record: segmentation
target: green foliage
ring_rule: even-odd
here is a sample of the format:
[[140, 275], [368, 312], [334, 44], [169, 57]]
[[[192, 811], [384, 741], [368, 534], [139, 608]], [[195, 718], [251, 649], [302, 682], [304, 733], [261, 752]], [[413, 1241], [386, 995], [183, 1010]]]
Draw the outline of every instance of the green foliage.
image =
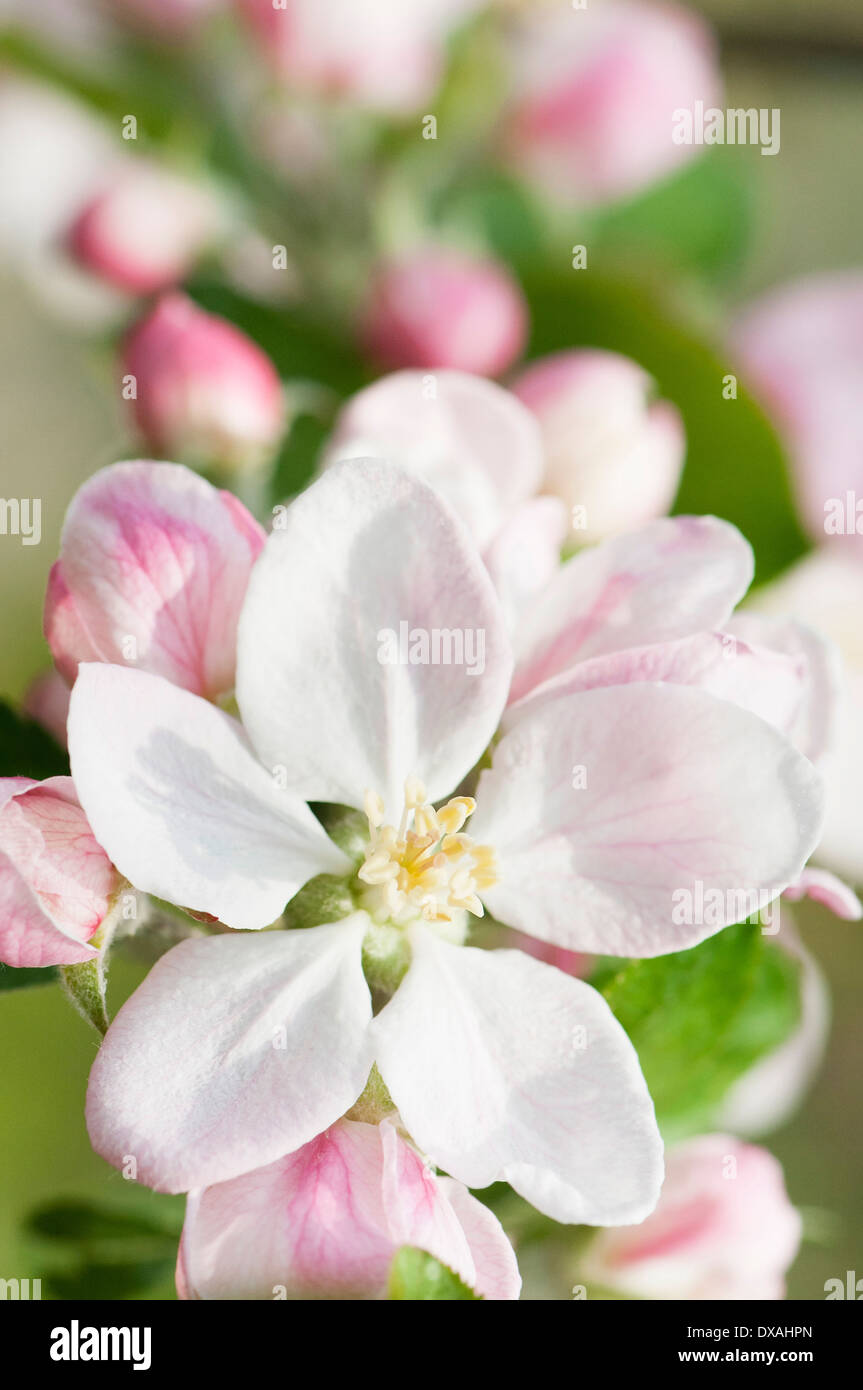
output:
[[37, 1257], [51, 1298], [110, 1299], [156, 1296], [169, 1297], [182, 1221], [183, 1199], [161, 1197], [133, 1188], [123, 1205], [70, 1199], [52, 1202], [33, 1211], [26, 1220], [24, 1235]]
[[394, 1301], [477, 1301], [481, 1298], [472, 1290], [450, 1269], [425, 1252], [414, 1247], [404, 1246], [396, 1253], [391, 1267], [389, 1289], [390, 1299]]
[[604, 986], [603, 995], [635, 1045], [666, 1141], [675, 1140], [708, 1128], [713, 1114], [729, 1087], [760, 1058], [783, 1042], [798, 1024], [800, 1015], [800, 985], [798, 964], [768, 939], [755, 924], [743, 923], [723, 930], [691, 950], [631, 963]]
[[41, 726], [19, 714], [6, 701], [0, 701], [0, 777], [24, 776], [39, 780], [54, 776], [69, 775], [68, 755]]
[[16, 968], [0, 963], [0, 992], [5, 992], [25, 988], [55, 983], [58, 978], [58, 970], [53, 967], [32, 968], [24, 967]]

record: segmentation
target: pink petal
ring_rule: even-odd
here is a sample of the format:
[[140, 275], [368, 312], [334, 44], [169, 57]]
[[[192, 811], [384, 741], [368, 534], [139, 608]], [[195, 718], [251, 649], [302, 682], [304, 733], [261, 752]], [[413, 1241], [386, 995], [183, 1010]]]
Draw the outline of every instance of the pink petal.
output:
[[838, 917], [845, 920], [860, 920], [863, 915], [863, 905], [853, 890], [832, 873], [812, 867], [806, 867], [800, 875], [785, 891], [785, 896], [791, 903], [807, 897], [826, 906]]
[[169, 463], [132, 462], [113, 465], [96, 474], [78, 491], [66, 515], [60, 559], [53, 569], [46, 603], [45, 633], [59, 668], [71, 684], [80, 661], [98, 660], [128, 664], [160, 675], [193, 692], [212, 698], [233, 688], [237, 623], [251, 568], [264, 543], [264, 531], [232, 494], [218, 491], [191, 470]]
[[181, 1297], [204, 1299], [272, 1299], [280, 1294], [289, 1298], [385, 1299], [392, 1259], [402, 1244], [427, 1250], [473, 1286], [478, 1276], [460, 1214], [464, 1211], [484, 1266], [484, 1289], [489, 1297], [517, 1297], [519, 1282], [511, 1247], [491, 1212], [479, 1218], [472, 1208], [479, 1206], [460, 1185], [435, 1177], [416, 1152], [387, 1122], [377, 1126], [343, 1119], [302, 1148], [257, 1171], [190, 1195], [182, 1240], [179, 1279]]
[[525, 613], [516, 638], [516, 671], [509, 700], [520, 699], [540, 684], [585, 659], [629, 648], [670, 641], [707, 629], [722, 627], [752, 580], [752, 550], [733, 526], [711, 517], [682, 517], [656, 521], [633, 534], [613, 539], [578, 554], [566, 564]]
[[54, 777], [40, 783], [24, 779], [0, 779], [0, 959], [13, 966], [36, 966], [74, 963], [92, 958], [94, 950], [84, 945], [105, 919], [118, 883], [115, 869], [95, 839], [79, 803], [70, 777]]

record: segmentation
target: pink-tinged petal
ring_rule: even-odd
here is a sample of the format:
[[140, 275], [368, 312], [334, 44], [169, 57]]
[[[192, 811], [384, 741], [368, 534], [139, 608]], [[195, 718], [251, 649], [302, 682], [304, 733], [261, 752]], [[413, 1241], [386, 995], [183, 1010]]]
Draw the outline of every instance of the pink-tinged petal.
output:
[[583, 206], [632, 196], [700, 154], [703, 146], [674, 139], [679, 110], [692, 112], [697, 101], [705, 109], [722, 104], [722, 83], [715, 42], [709, 25], [686, 6], [667, 4], [611, 3], [605, 0], [601, 4], [530, 6], [512, 34], [510, 96], [503, 132], [505, 154], [522, 176], [534, 181], [555, 201]]
[[483, 1298], [490, 1300], [518, 1300], [522, 1284], [515, 1252], [498, 1220], [485, 1204], [474, 1197], [463, 1185], [450, 1178], [438, 1178], [438, 1184], [447, 1197], [459, 1220], [468, 1241], [476, 1272], [474, 1286]]
[[839, 654], [833, 643], [809, 626], [789, 618], [782, 619], [755, 612], [744, 611], [734, 615], [728, 626], [728, 631], [761, 648], [783, 654], [797, 662], [801, 671], [803, 687], [799, 707], [792, 722], [786, 725], [775, 719], [770, 720], [784, 729], [800, 751], [814, 762], [818, 762], [835, 749], [840, 712], [842, 675]]
[[751, 582], [753, 569], [752, 550], [734, 526], [712, 517], [682, 517], [655, 521], [637, 533], [615, 538], [573, 557], [525, 613], [515, 642], [516, 668], [510, 700], [517, 700], [543, 682], [583, 660], [628, 648], [670, 641], [702, 630], [722, 627]]
[[97, 660], [128, 664], [161, 675], [184, 688], [212, 698], [233, 688], [237, 624], [251, 568], [264, 543], [264, 531], [232, 494], [218, 491], [192, 471], [175, 464], [140, 461], [113, 465], [97, 473], [76, 493], [65, 520], [60, 559], [52, 571], [45, 611], [45, 633], [60, 671], [72, 683], [79, 662]]
[[[514, 1266], [514, 1253], [494, 1217], [481, 1224], [472, 1209], [474, 1201], [459, 1184], [436, 1178], [413, 1148], [386, 1122], [379, 1126], [342, 1119], [301, 1149], [242, 1177], [190, 1194], [177, 1274], [180, 1297], [202, 1299], [385, 1299], [391, 1264], [396, 1251], [405, 1243], [426, 1250], [476, 1288], [476, 1272], [467, 1235], [462, 1228], [460, 1213], [464, 1210], [484, 1262], [484, 1286], [497, 1290], [506, 1287], [506, 1254], [494, 1242], [502, 1242]], [[518, 1278], [515, 1270], [515, 1292], [493, 1292], [490, 1297], [517, 1297]]]
[[283, 528], [274, 531], [253, 574], [239, 629], [237, 697], [250, 736], [265, 764], [286, 766], [291, 786], [306, 798], [360, 806], [369, 787], [384, 796], [390, 814], [400, 815], [405, 778], [414, 773], [426, 783], [430, 801], [451, 791], [485, 751], [498, 723], [512, 668], [504, 619], [488, 575], [468, 535], [443, 499], [417, 476], [378, 460], [344, 462], [331, 468], [286, 510]]
[[0, 779], [0, 960], [12, 966], [37, 966], [76, 963], [91, 958], [96, 952], [85, 944], [105, 919], [118, 885], [117, 873], [93, 835], [69, 777], [53, 777], [41, 783], [22, 778]]
[[754, 647], [728, 633], [704, 633], [670, 642], [634, 648], [586, 660], [535, 688], [523, 699], [509, 706], [503, 721], [504, 728], [513, 728], [523, 716], [552, 701], [590, 689], [636, 683], [655, 682], [696, 686], [762, 717], [789, 736], [801, 717], [801, 708], [808, 682], [806, 658]]
[[516, 632], [518, 619], [530, 603], [551, 581], [559, 569], [561, 550], [567, 528], [566, 509], [556, 497], [537, 497], [529, 500], [520, 506], [503, 525], [485, 551], [484, 558], [511, 630]]
[[209, 913], [233, 928], [260, 929], [274, 921], [302, 884], [318, 873], [348, 873], [350, 863], [329, 839], [307, 806], [255, 758], [240, 724], [208, 702], [155, 676], [110, 665], [84, 664], [72, 694], [69, 722], [70, 756], [78, 793], [98, 838], [123, 874], [138, 888], [186, 908]]
[[371, 1004], [361, 965], [362, 940], [369, 921], [362, 913], [340, 922], [302, 930], [187, 940], [163, 956], [113, 1021], [91, 1071], [87, 1101], [87, 1123], [94, 1149], [118, 1168], [134, 1158], [137, 1180], [157, 1190], [179, 1192], [228, 1180], [272, 1162], [313, 1139], [352, 1105], [365, 1084], [372, 1062], [369, 1034]]
[[21, 705], [26, 715], [39, 724], [65, 749], [67, 741], [66, 730], [71, 689], [57, 670], [50, 670], [37, 677], [28, 688]]
[[756, 716], [702, 691], [681, 686], [640, 684], [587, 691], [543, 706], [520, 720], [496, 747], [492, 769], [481, 776], [471, 834], [498, 850], [499, 882], [482, 896], [498, 920], [570, 949], [644, 958], [686, 948], [764, 905], [798, 876], [818, 839], [822, 818], [821, 781], [814, 769], [782, 735]]
[[542, 479], [543, 459], [539, 429], [532, 415], [510, 392], [491, 381], [459, 371], [443, 370], [433, 373], [401, 371], [382, 378], [353, 396], [341, 410], [326, 452], [326, 463], [349, 458], [386, 458], [418, 472], [453, 505], [481, 546], [487, 543], [512, 511], [538, 490]]
[[588, 1279], [633, 1297], [674, 1300], [731, 1299], [769, 1300], [782, 1298], [785, 1274], [800, 1246], [801, 1218], [788, 1199], [780, 1164], [767, 1151], [724, 1134], [711, 1134], [687, 1141], [668, 1151], [665, 1183], [657, 1209], [640, 1225], [599, 1233], [590, 1246], [583, 1270]]
[[685, 434], [679, 411], [668, 402], [653, 400], [653, 384], [648, 374], [632, 360], [615, 353], [592, 348], [555, 353], [530, 364], [512, 383], [512, 390], [533, 412], [541, 428], [546, 459], [545, 490], [566, 502], [578, 542], [591, 542], [638, 528], [669, 511], [675, 497], [686, 450]]
[[795, 881], [785, 890], [785, 896], [791, 903], [807, 897], [825, 906], [838, 917], [845, 920], [860, 920], [863, 915], [863, 905], [854, 891], [838, 877], [828, 871], [808, 866]]
[[433, 1161], [467, 1186], [480, 1187], [505, 1179], [532, 1204], [558, 1221], [612, 1224], [642, 1219], [655, 1205], [662, 1177], [662, 1150], [651, 1103], [633, 1047], [601, 996], [587, 985], [517, 951], [487, 951], [449, 945], [423, 927], [412, 930], [413, 960], [406, 978], [374, 1023], [379, 1068], [410, 1133]]

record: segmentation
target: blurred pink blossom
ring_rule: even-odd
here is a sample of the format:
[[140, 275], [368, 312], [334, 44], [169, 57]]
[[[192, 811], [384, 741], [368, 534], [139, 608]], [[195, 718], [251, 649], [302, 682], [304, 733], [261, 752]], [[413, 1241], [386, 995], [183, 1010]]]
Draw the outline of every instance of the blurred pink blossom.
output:
[[69, 777], [53, 777], [41, 782], [26, 777], [0, 778], [0, 961], [19, 968], [78, 963], [92, 958], [97, 952], [86, 943], [104, 921], [120, 882], [115, 870], [94, 837]]
[[281, 436], [284, 422], [284, 407], [280, 379], [272, 362], [253, 340], [225, 319], [207, 313], [179, 291], [164, 296], [127, 337], [123, 357], [123, 371], [134, 378], [136, 394], [133, 403], [135, 418], [148, 445], [166, 455], [207, 465], [239, 468], [256, 466], [273, 451]]
[[122, 172], [102, 188], [79, 212], [68, 232], [67, 244], [77, 263], [127, 293], [147, 295], [167, 288], [181, 280], [218, 232], [221, 216], [215, 196], [205, 187], [150, 164], [128, 161]]
[[698, 148], [672, 142], [674, 111], [691, 108], [699, 100], [710, 106], [720, 103], [721, 83], [713, 37], [704, 21], [687, 8], [661, 3], [636, 3], [631, 0], [592, 0], [583, 8], [561, 5], [529, 12], [514, 30], [511, 46], [513, 96], [503, 130], [504, 152], [515, 167], [556, 199], [584, 204], [605, 202], [634, 195], [698, 154]]
[[433, 95], [442, 75], [447, 34], [479, 7], [480, 0], [352, 0], [283, 0], [277, 8], [271, 0], [237, 0], [237, 7], [258, 40], [263, 58], [300, 91], [348, 101], [376, 110], [408, 114]]
[[593, 541], [638, 527], [669, 511], [676, 492], [685, 454], [685, 436], [680, 413], [668, 401], [652, 400], [652, 382], [647, 373], [628, 358], [606, 351], [589, 349], [560, 352], [531, 363], [510, 386], [539, 421], [545, 453], [544, 490], [562, 499], [569, 509], [577, 541]]
[[733, 329], [732, 344], [753, 387], [759, 392], [787, 440], [793, 462], [799, 502], [806, 525], [814, 538], [851, 546], [863, 555], [863, 282], [863, 272], [851, 271], [815, 275], [772, 291], [747, 309]]
[[178, 1292], [185, 1299], [310, 1299], [386, 1299], [391, 1264], [399, 1247], [410, 1246], [426, 1251], [449, 1268], [482, 1297], [495, 1300], [517, 1299], [521, 1283], [513, 1250], [495, 1216], [460, 1183], [436, 1174], [388, 1120], [378, 1125], [343, 1119], [295, 1152], [246, 1175], [190, 1193], [177, 1270]]
[[210, 14], [226, 7], [227, 0], [107, 0], [107, 6], [118, 18], [125, 20], [161, 39], [174, 39], [184, 37], [194, 31], [198, 24]]
[[528, 331], [528, 310], [522, 291], [504, 265], [447, 249], [423, 248], [381, 266], [374, 276], [361, 318], [361, 338], [369, 355], [381, 366], [391, 368], [449, 368], [494, 377], [506, 370], [522, 352]]
[[665, 1183], [656, 1210], [640, 1225], [600, 1231], [590, 1247], [584, 1266], [585, 1278], [630, 1297], [669, 1300], [777, 1300], [783, 1298], [785, 1273], [798, 1253], [802, 1220], [788, 1199], [780, 1164], [765, 1150], [721, 1133], [694, 1138], [667, 1151]]

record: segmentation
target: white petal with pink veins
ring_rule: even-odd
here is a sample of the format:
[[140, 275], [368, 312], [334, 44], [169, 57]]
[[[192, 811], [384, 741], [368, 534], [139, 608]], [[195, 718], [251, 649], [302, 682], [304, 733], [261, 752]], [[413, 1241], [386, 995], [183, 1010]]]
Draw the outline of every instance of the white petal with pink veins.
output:
[[[644, 957], [687, 948], [750, 912], [739, 910], [740, 895], [763, 895], [762, 906], [797, 877], [821, 833], [822, 799], [819, 775], [789, 742], [758, 717], [700, 690], [670, 685], [638, 684], [586, 691], [545, 705], [521, 719], [495, 750], [493, 766], [480, 778], [472, 834], [498, 851], [498, 883], [483, 894], [485, 904], [502, 922], [569, 949]], [[704, 920], [698, 903], [707, 890], [722, 896]]]

